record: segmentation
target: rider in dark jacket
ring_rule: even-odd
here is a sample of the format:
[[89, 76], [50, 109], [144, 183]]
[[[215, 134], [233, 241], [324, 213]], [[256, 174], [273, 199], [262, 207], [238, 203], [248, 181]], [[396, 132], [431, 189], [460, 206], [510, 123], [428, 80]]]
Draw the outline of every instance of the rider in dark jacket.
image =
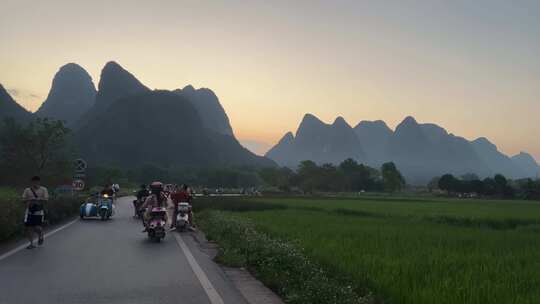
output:
[[100, 193], [102, 195], [108, 195], [108, 197], [113, 198], [115, 194], [111, 184], [106, 184], [104, 188]]
[[137, 192], [136, 196], [136, 200], [133, 201], [134, 209], [134, 215], [136, 218], [139, 214], [139, 208], [147, 197], [151, 194], [150, 193], [145, 184], [142, 184], [139, 191]]

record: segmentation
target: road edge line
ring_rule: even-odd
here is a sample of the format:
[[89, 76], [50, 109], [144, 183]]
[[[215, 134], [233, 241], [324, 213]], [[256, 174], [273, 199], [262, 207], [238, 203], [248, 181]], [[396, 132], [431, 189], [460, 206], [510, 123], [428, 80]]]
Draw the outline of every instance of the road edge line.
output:
[[[79, 219], [77, 218], [55, 229], [44, 234], [44, 238], [50, 237], [52, 235], [66, 228], [79, 221]], [[0, 256], [0, 261], [1, 261], [7, 258], [24, 249], [29, 245], [25, 244], [17, 247], [8, 251]]]
[[203, 288], [211, 303], [212, 304], [224, 304], [223, 300], [217, 291], [209, 280], [207, 276], [195, 259], [187, 245], [185, 243], [180, 234], [176, 233], [174, 236], [176, 241], [182, 250], [189, 264], [193, 271]]

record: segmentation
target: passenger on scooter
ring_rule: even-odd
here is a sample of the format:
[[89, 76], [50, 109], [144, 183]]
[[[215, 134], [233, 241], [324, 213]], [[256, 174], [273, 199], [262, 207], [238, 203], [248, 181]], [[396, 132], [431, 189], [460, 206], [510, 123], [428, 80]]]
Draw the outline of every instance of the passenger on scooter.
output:
[[139, 207], [146, 210], [143, 216], [143, 224], [145, 228], [142, 232], [146, 232], [146, 224], [148, 220], [149, 220], [151, 216], [151, 212], [152, 208], [157, 207], [165, 207], [166, 205], [167, 198], [163, 191], [163, 184], [157, 181], [150, 184], [150, 190], [151, 194], [147, 197], [141, 207]]

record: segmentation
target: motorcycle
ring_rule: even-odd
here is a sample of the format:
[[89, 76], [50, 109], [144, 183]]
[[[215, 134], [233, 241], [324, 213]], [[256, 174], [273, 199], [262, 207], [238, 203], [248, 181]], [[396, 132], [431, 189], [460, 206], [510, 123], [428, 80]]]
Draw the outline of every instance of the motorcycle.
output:
[[177, 207], [176, 224], [176, 229], [180, 231], [183, 231], [188, 227], [189, 223], [189, 215], [191, 211], [191, 207], [192, 208], [190, 204], [186, 202], [180, 202]]
[[165, 228], [167, 217], [166, 207], [152, 207], [150, 214], [150, 218], [146, 224], [146, 229], [149, 239], [158, 242], [165, 238], [166, 232]]
[[80, 208], [80, 219], [91, 218], [99, 218], [102, 220], [106, 220], [114, 215], [114, 209], [112, 199], [106, 194], [102, 196], [95, 194], [92, 198], [83, 203]]

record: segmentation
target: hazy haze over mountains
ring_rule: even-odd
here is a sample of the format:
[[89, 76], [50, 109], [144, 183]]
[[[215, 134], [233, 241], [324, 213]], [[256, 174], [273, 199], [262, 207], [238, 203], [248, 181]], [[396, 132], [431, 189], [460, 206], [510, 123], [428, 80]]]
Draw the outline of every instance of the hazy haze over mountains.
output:
[[267, 152], [266, 156], [283, 165], [294, 167], [302, 160], [312, 160], [319, 163], [336, 163], [348, 158], [352, 158], [363, 162], [366, 158], [365, 153], [359, 140], [350, 125], [348, 125], [342, 117], [338, 117], [332, 124], [326, 124], [311, 114], [306, 114], [297, 130], [295, 138], [289, 131], [281, 140], [279, 144], [275, 146]]
[[520, 153], [515, 155], [511, 157], [512, 161], [524, 171], [527, 175], [527, 176], [534, 177], [540, 177], [540, 167], [537, 163], [535, 159], [528, 153], [524, 152], [520, 152]]
[[[306, 114], [294, 136], [290, 131], [265, 155], [279, 164], [295, 168], [300, 161], [309, 159], [321, 163], [338, 163], [349, 157], [378, 168], [383, 162], [394, 161], [410, 183], [424, 183], [433, 177], [448, 173], [459, 175], [475, 173], [482, 177], [500, 173], [512, 178], [535, 177], [540, 168], [536, 162], [529, 154], [523, 153], [510, 158], [499, 151], [496, 146], [483, 137], [470, 142], [464, 138], [449, 133], [443, 128], [435, 124], [427, 123], [420, 124], [411, 116], [406, 117], [393, 131], [382, 121], [361, 121], [354, 129], [355, 138], [351, 138], [351, 127], [340, 117], [331, 125], [326, 124], [311, 114]], [[336, 129], [336, 124], [342, 127]]]
[[385, 122], [381, 120], [375, 121], [362, 121], [355, 126], [354, 130], [360, 142], [363, 143], [363, 147], [366, 153], [367, 159], [369, 159], [372, 164], [376, 164], [378, 165], [383, 163], [385, 159], [386, 147], [390, 138], [391, 138], [393, 131], [387, 126]]

